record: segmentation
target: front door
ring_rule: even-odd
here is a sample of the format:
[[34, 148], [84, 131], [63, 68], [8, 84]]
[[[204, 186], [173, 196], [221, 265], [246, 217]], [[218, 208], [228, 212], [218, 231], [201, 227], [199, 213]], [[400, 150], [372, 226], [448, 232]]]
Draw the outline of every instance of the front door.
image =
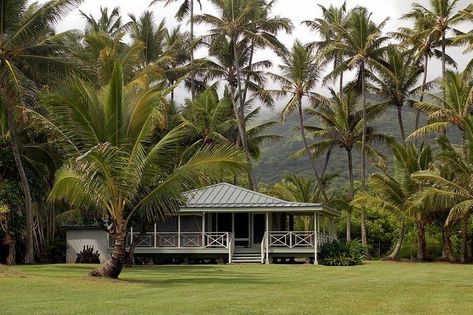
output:
[[235, 246], [240, 247], [249, 247], [250, 245], [250, 225], [249, 227], [250, 222], [249, 217], [250, 219], [250, 214], [248, 213], [234, 213], [234, 222], [235, 242]]
[[260, 244], [262, 241], [265, 231], [265, 214], [254, 214], [253, 217], [253, 243], [256, 244]]

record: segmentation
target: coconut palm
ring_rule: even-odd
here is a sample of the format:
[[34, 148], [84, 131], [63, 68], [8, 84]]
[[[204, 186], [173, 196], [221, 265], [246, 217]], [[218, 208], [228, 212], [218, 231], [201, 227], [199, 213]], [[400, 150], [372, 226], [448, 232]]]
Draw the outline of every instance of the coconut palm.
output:
[[[17, 107], [33, 102], [38, 87], [42, 84], [54, 84], [54, 80], [62, 73], [72, 65], [71, 59], [63, 56], [69, 49], [64, 43], [64, 39], [68, 36], [66, 33], [54, 34], [53, 26], [68, 10], [73, 8], [81, 1], [73, 0], [55, 0], [28, 5], [26, 0], [7, 0], [2, 3], [0, 14], [2, 22], [0, 33], [2, 40], [0, 46], [2, 53], [0, 57], [0, 82], [1, 100], [5, 105], [9, 135], [25, 198], [26, 230], [26, 248], [25, 263], [34, 263], [33, 240], [33, 219], [31, 195], [30, 189], [19, 150], [19, 141], [17, 131], [18, 120], [16, 120], [15, 113]], [[47, 81], [48, 77], [54, 79]]]
[[298, 111], [300, 132], [304, 147], [305, 153], [311, 166], [313, 172], [319, 186], [324, 200], [327, 201], [328, 199], [323, 186], [320, 174], [316, 167], [314, 159], [310, 151], [309, 145], [306, 136], [302, 101], [307, 98], [313, 105], [326, 100], [321, 96], [313, 91], [320, 77], [323, 70], [315, 55], [313, 50], [308, 46], [304, 45], [300, 42], [296, 41], [288, 55], [282, 56], [283, 62], [280, 66], [280, 74], [272, 73], [270, 74], [273, 79], [281, 84], [281, 90], [272, 92], [282, 96], [289, 96], [289, 100], [282, 110], [280, 115], [283, 122], [287, 119], [288, 116], [296, 110]]
[[[320, 122], [320, 126], [306, 126], [306, 130], [317, 140], [309, 146], [315, 158], [328, 151], [338, 147], [344, 149], [347, 155], [347, 166], [349, 174], [349, 201], [353, 200], [354, 191], [353, 156], [353, 150], [361, 147], [363, 133], [362, 122], [362, 110], [358, 105], [359, 98], [354, 90], [348, 90], [342, 97], [331, 90], [332, 97], [324, 103], [318, 104], [315, 107], [306, 109], [306, 114], [315, 118]], [[382, 162], [382, 157], [369, 143], [380, 141], [388, 142], [389, 138], [382, 134], [375, 132], [373, 128], [367, 126], [367, 146], [369, 155], [378, 159], [378, 163]], [[367, 120], [370, 122], [377, 118], [385, 109], [385, 103], [367, 106]], [[346, 235], [348, 241], [351, 241], [351, 228], [352, 210], [349, 206], [347, 218]]]
[[[371, 15], [366, 8], [360, 7], [356, 7], [351, 13], [346, 26], [334, 26], [340, 32], [344, 39], [342, 42], [334, 43], [326, 48], [323, 52], [323, 55], [332, 55], [334, 52], [346, 58], [328, 75], [328, 78], [334, 78], [349, 69], [357, 69], [358, 73], [357, 82], [361, 88], [363, 107], [363, 114], [362, 118], [364, 131], [362, 139], [361, 156], [361, 188], [364, 192], [366, 188], [366, 116], [367, 98], [366, 79], [368, 75], [369, 68], [375, 60], [379, 62], [386, 49], [383, 45], [388, 38], [382, 35], [382, 30], [387, 20], [385, 20], [379, 24], [375, 24], [371, 19]], [[364, 209], [362, 207], [361, 212], [361, 236], [363, 245], [367, 245], [366, 228], [366, 221]]]
[[[244, 77], [239, 63], [241, 53], [238, 49], [240, 46], [240, 41], [245, 41], [250, 47], [252, 43], [257, 47], [265, 46], [280, 52], [284, 50], [283, 46], [278, 40], [276, 35], [279, 30], [283, 30], [287, 28], [286, 23], [279, 23], [279, 18], [270, 18], [268, 11], [268, 3], [264, 0], [215, 0], [211, 2], [217, 10], [218, 15], [203, 14], [195, 17], [195, 22], [209, 25], [211, 28], [207, 37], [212, 41], [216, 40], [220, 41], [224, 36], [232, 49], [234, 67], [236, 75], [235, 79], [237, 88], [234, 92], [235, 101], [234, 106], [235, 115], [237, 119], [242, 146], [247, 155], [247, 161], [250, 166], [250, 171], [248, 177], [249, 185], [251, 189], [255, 189], [254, 181], [251, 168], [251, 157], [249, 153], [246, 125], [245, 122], [245, 103], [243, 81]], [[273, 19], [276, 23], [272, 23]]]
[[[468, 46], [464, 49], [464, 54], [467, 54], [473, 51], [473, 29], [465, 33], [458, 32], [456, 37], [454, 39], [453, 44], [459, 44]], [[460, 11], [460, 20], [469, 22], [473, 21], [473, 4], [471, 4], [464, 9]], [[473, 69], [473, 58], [466, 66], [464, 71], [472, 73]]]
[[114, 240], [114, 248], [110, 258], [90, 275], [117, 278], [121, 271], [125, 257], [125, 239], [129, 221], [146, 214], [150, 218], [163, 217], [178, 209], [182, 192], [203, 185], [244, 170], [243, 154], [232, 145], [204, 146], [189, 156], [184, 154], [183, 144], [189, 130], [184, 124], [167, 131], [165, 95], [168, 91], [163, 91], [158, 87], [139, 91], [134, 87], [124, 86], [121, 66], [117, 63], [109, 85], [98, 91], [87, 82], [71, 82], [63, 90], [43, 96], [46, 115], [30, 111], [30, 116], [48, 131], [52, 140], [61, 145], [68, 158], [62, 168], [58, 171], [49, 197], [51, 201], [64, 200], [74, 209], [93, 214], [107, 222], [107, 229]]
[[352, 203], [354, 206], [369, 206], [383, 209], [399, 217], [400, 221], [400, 233], [397, 242], [392, 251], [386, 258], [389, 259], [397, 259], [399, 255], [404, 239], [407, 221], [409, 218], [414, 217], [418, 228], [418, 259], [423, 260], [428, 258], [425, 236], [425, 225], [422, 215], [425, 211], [421, 203], [415, 202], [416, 195], [422, 187], [412, 179], [411, 175], [416, 172], [429, 169], [432, 159], [432, 151], [428, 145], [419, 152], [413, 143], [404, 144], [392, 143], [391, 148], [395, 159], [394, 166], [394, 175], [385, 174], [374, 174], [370, 176], [369, 182], [370, 192], [361, 192], [356, 195]]
[[110, 13], [109, 12], [107, 7], [100, 7], [100, 17], [97, 19], [92, 16], [80, 11], [81, 16], [86, 19], [85, 33], [90, 33], [103, 32], [115, 37], [119, 33], [126, 32], [129, 27], [131, 26], [131, 22], [123, 24], [121, 15], [118, 7], [114, 7]]
[[374, 84], [371, 87], [373, 91], [388, 103], [396, 108], [401, 140], [404, 144], [406, 138], [405, 129], [402, 114], [402, 110], [404, 105], [421, 90], [425, 89], [427, 85], [425, 82], [420, 88], [417, 83], [423, 71], [422, 67], [419, 64], [417, 58], [407, 51], [401, 51], [396, 48], [392, 47], [387, 50], [385, 61], [375, 64], [375, 75], [370, 78]]
[[[340, 28], [346, 28], [349, 17], [347, 13], [346, 1], [340, 7], [338, 7], [331, 5], [327, 8], [319, 4], [319, 6], [322, 11], [322, 18], [316, 18], [313, 20], [308, 20], [301, 22], [317, 33], [317, 35], [321, 37], [322, 40], [310, 43], [320, 51], [322, 51], [329, 46], [343, 41], [343, 32], [340, 32]], [[332, 51], [324, 56], [327, 61], [332, 62], [335, 70], [342, 61], [343, 57], [339, 51]], [[343, 71], [339, 75], [339, 93], [343, 95]]]

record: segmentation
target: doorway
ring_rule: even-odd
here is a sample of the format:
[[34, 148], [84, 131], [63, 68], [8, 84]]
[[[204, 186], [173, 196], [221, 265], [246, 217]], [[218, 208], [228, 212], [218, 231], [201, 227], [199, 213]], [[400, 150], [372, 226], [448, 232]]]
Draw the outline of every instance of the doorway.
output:
[[240, 247], [250, 247], [250, 213], [234, 213], [234, 224], [235, 242], [235, 246]]
[[265, 231], [265, 214], [253, 214], [253, 244], [261, 244]]

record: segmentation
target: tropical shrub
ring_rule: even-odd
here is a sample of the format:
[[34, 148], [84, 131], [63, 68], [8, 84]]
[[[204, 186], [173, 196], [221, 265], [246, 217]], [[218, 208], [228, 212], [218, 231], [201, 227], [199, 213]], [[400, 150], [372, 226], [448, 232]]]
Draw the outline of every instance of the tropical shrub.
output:
[[351, 266], [358, 265], [362, 264], [366, 256], [367, 251], [366, 246], [362, 245], [360, 241], [355, 240], [349, 241], [343, 241], [336, 240], [322, 245], [321, 250], [320, 256], [319, 263], [323, 265], [334, 266]]

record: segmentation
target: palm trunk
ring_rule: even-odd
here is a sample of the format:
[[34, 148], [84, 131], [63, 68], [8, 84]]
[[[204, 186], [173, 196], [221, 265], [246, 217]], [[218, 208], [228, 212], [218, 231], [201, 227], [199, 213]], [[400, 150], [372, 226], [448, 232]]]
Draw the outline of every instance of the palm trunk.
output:
[[239, 64], [239, 59], [237, 49], [237, 43], [236, 38], [232, 38], [233, 49], [234, 65], [237, 76], [238, 102], [234, 103], [234, 109], [238, 124], [241, 141], [245, 154], [248, 165], [248, 182], [250, 190], [255, 190], [255, 186], [253, 177], [252, 164], [251, 156], [250, 156], [247, 136], [246, 125], [244, 114], [244, 104], [242, 96], [242, 91], [243, 93], [241, 82], [241, 72]]
[[463, 220], [462, 218], [462, 239], [461, 258], [461, 263], [467, 263], [468, 261], [468, 218], [464, 218]]
[[[362, 126], [363, 130], [362, 132], [361, 165], [361, 189], [363, 192], [366, 191], [366, 122], [366, 95], [365, 76], [365, 72], [364, 63], [362, 63], [361, 66], [362, 85], [363, 103], [362, 117], [363, 121]], [[365, 207], [361, 207], [360, 211], [361, 231], [361, 236], [362, 244], [367, 245], [366, 220], [365, 211]]]
[[[424, 93], [427, 80], [428, 66], [429, 58], [428, 54], [425, 54], [424, 59], [424, 73], [422, 86], [421, 91], [420, 102], [422, 103], [424, 99]], [[416, 114], [415, 126], [415, 130], [417, 130], [419, 128], [420, 122], [420, 118], [421, 110], [419, 109], [417, 109]]]
[[[191, 48], [190, 56], [191, 62], [191, 96], [193, 101], [195, 100], [196, 96], [195, 85], [194, 64], [194, 55], [193, 48], [192, 46]], [[190, 0], [189, 4], [190, 16], [190, 34], [191, 44], [193, 47], [194, 34], [194, 0]]]
[[110, 258], [107, 259], [103, 265], [89, 273], [89, 276], [96, 277], [106, 277], [110, 278], [117, 279], [121, 272], [123, 268], [126, 258], [126, 223], [122, 222], [121, 224], [116, 224], [113, 234], [114, 240], [114, 248]]
[[453, 263], [456, 262], [455, 256], [454, 256], [453, 252], [452, 243], [450, 237], [450, 229], [445, 227], [444, 226], [442, 230], [443, 246], [442, 255], [445, 260], [445, 257], [448, 261]]
[[404, 240], [405, 233], [406, 229], [406, 225], [405, 218], [401, 218], [401, 224], [399, 236], [398, 240], [392, 252], [387, 256], [382, 259], [387, 260], [397, 260], [399, 256], [400, 250], [403, 244]]
[[429, 256], [427, 250], [427, 246], [425, 236], [425, 224], [422, 219], [420, 215], [421, 214], [417, 214], [416, 221], [417, 230], [418, 238], [418, 242], [417, 259], [421, 261], [424, 261], [429, 260]]
[[312, 158], [306, 137], [304, 127], [304, 121], [302, 107], [301, 102], [301, 98], [299, 98], [298, 102], [298, 106], [299, 118], [301, 135], [306, 154], [313, 171], [320, 189], [320, 191], [325, 202], [329, 201], [328, 200], [323, 183], [318, 171], [317, 170], [315, 165], [315, 161]]
[[[354, 182], [353, 167], [353, 163], [352, 154], [351, 150], [347, 150], [346, 149], [348, 158], [349, 180], [349, 199], [350, 203], [353, 199], [354, 195]], [[351, 241], [351, 236], [352, 214], [352, 208], [353, 207], [349, 206], [347, 216], [346, 237], [347, 241]]]
[[402, 116], [402, 108], [401, 106], [397, 106], [397, 114], [398, 122], [400, 130], [400, 134], [402, 142], [405, 146], [405, 138], [406, 140], [404, 126]]
[[[445, 32], [443, 32], [442, 39], [442, 84], [443, 88], [442, 88], [444, 107], [446, 107], [446, 92], [444, 84], [445, 80], [446, 68], [446, 43]], [[446, 136], [447, 135], [447, 131], [445, 127], [442, 133]]]
[[[339, 90], [340, 98], [342, 97], [343, 93], [343, 83], [344, 77], [343, 70], [340, 74], [339, 81]], [[343, 57], [340, 57], [340, 64], [343, 63]]]
[[246, 83], [247, 82], [250, 80], [250, 77], [252, 69], [252, 63], [254, 55], [254, 43], [251, 44], [248, 66], [249, 67], [247, 76], [246, 78], [245, 87], [243, 95], [243, 103], [246, 103], [248, 89], [248, 85]]
[[14, 116], [14, 109], [11, 103], [6, 103], [7, 120], [13, 154], [16, 166], [18, 170], [21, 184], [24, 195], [26, 220], [26, 251], [24, 261], [27, 264], [34, 264], [34, 250], [33, 233], [34, 225], [33, 221], [32, 202], [31, 192], [20, 154], [18, 144], [19, 143]]
[[9, 232], [7, 231], [5, 234], [5, 244], [7, 244], [9, 249], [8, 248], [7, 265], [12, 265], [16, 263], [16, 242], [15, 240]]

